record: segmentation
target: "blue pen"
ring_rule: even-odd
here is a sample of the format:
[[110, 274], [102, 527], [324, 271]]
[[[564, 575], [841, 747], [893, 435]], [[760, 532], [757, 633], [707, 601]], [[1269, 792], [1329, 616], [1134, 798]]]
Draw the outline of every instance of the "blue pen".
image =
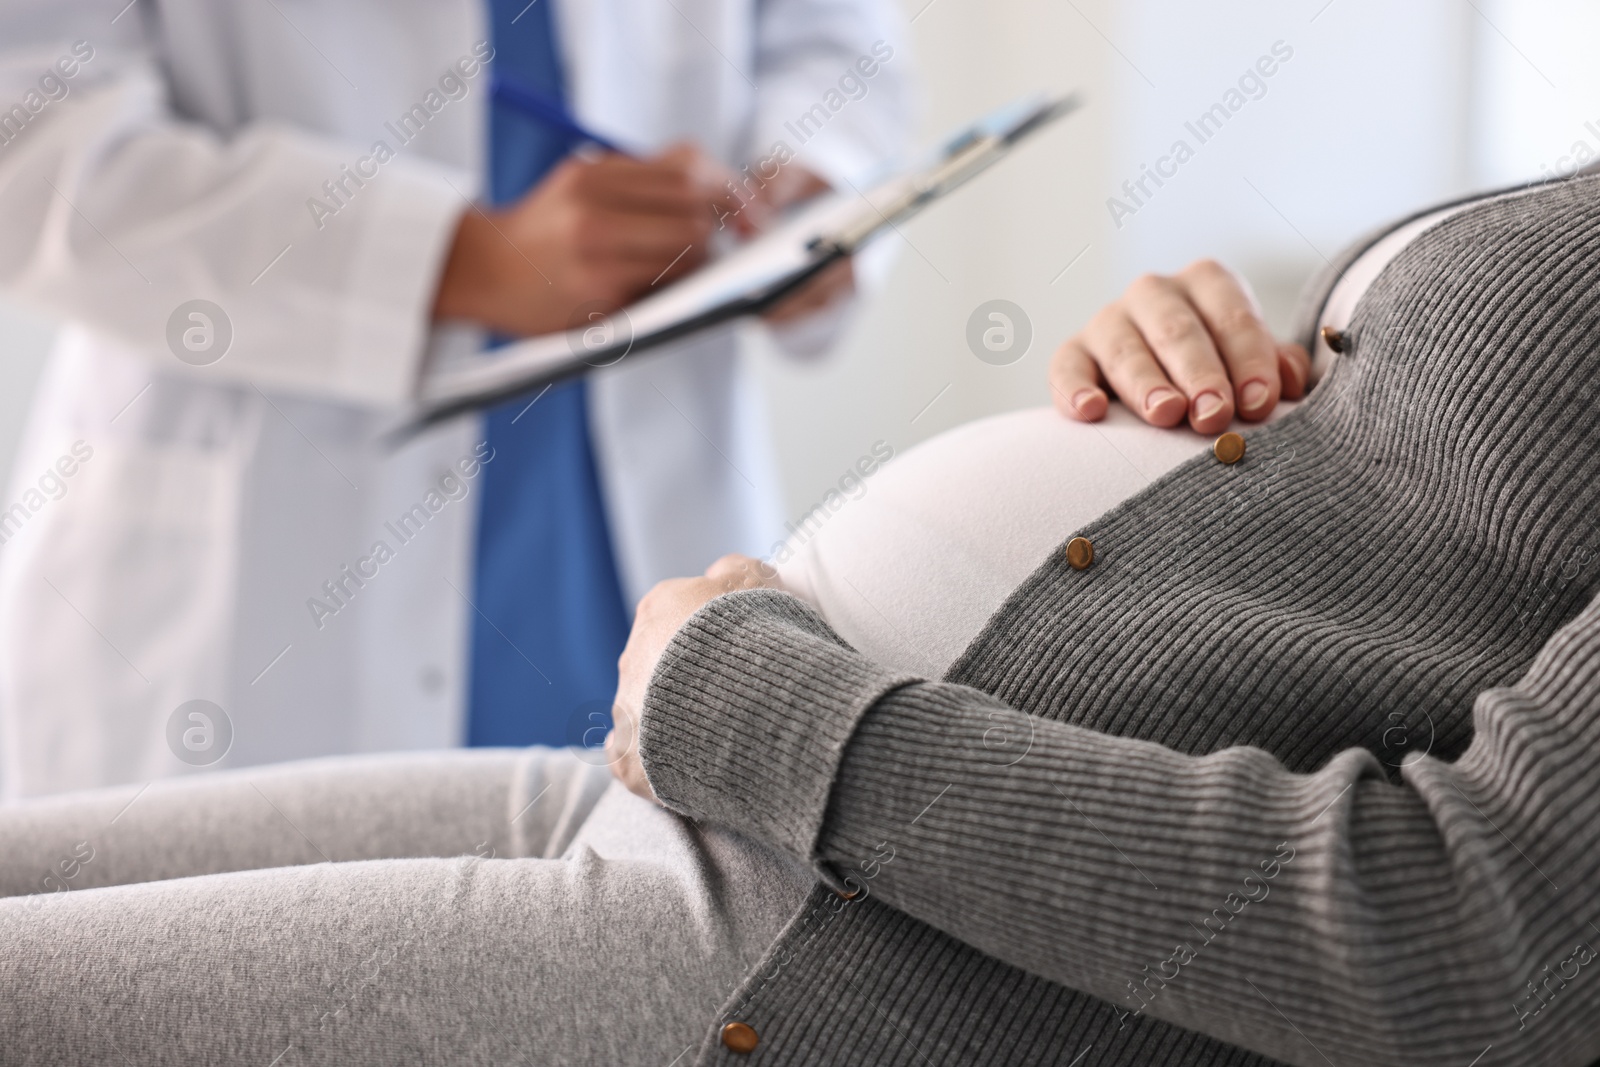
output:
[[568, 134], [576, 140], [592, 143], [605, 150], [633, 158], [634, 154], [582, 126], [559, 105], [537, 90], [520, 81], [502, 74], [494, 74], [491, 83], [491, 94], [494, 99], [515, 107], [526, 115]]

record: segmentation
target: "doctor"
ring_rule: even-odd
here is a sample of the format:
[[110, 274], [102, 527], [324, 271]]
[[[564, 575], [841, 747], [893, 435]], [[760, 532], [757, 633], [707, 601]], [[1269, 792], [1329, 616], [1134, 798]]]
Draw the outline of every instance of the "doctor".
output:
[[[0, 287], [64, 319], [0, 515], [0, 788], [14, 796], [322, 754], [473, 743], [574, 743], [601, 737], [630, 605], [659, 578], [696, 571], [725, 551], [759, 552], [778, 537], [777, 497], [758, 404], [727, 330], [440, 428], [393, 454], [373, 443], [430, 360], [471, 355], [488, 336], [544, 332], [669, 280], [702, 258], [711, 228], [749, 225], [794, 196], [855, 180], [897, 148], [907, 105], [898, 21], [885, 0], [341, 0], [337, 3], [37, 2], [0, 13]], [[490, 102], [490, 77], [508, 72], [642, 158], [580, 153], [554, 129]], [[723, 170], [788, 157], [765, 185], [742, 171], [732, 192]], [[802, 296], [788, 317], [824, 302], [826, 290]]]

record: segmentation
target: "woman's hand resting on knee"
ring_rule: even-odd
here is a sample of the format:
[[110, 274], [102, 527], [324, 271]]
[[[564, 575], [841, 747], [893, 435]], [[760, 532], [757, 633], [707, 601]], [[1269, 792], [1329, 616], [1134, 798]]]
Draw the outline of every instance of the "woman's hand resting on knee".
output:
[[1135, 280], [1121, 297], [1100, 311], [1080, 333], [1064, 342], [1052, 358], [1050, 381], [1056, 407], [1069, 418], [1093, 422], [1105, 417], [1108, 405], [1107, 387], [1131, 410], [1153, 425], [1172, 428], [1186, 419], [1196, 432], [1215, 433], [1225, 428], [1236, 414], [1250, 422], [1266, 418], [1281, 398], [1298, 399], [1304, 395], [1310, 367], [1309, 355], [1301, 344], [1280, 344], [1273, 338], [1246, 283], [1214, 260], [1199, 260], [1173, 276], [1147, 274]]
[[648, 782], [638, 752], [639, 721], [649, 681], [666, 647], [683, 624], [704, 604], [725, 593], [754, 588], [783, 588], [773, 568], [765, 562], [732, 553], [714, 562], [703, 577], [672, 579], [660, 582], [639, 602], [628, 641], [619, 660], [619, 683], [613, 710], [614, 725], [606, 740], [606, 754], [614, 774], [632, 791], [648, 799], [656, 800]]

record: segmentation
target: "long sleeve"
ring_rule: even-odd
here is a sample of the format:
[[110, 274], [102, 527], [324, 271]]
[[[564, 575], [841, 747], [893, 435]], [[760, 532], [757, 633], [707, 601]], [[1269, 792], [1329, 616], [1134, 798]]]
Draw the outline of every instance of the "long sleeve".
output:
[[906, 150], [912, 117], [912, 71], [903, 19], [892, 5], [881, 0], [762, 0], [757, 6], [755, 77], [758, 90], [749, 148], [753, 158], [765, 157], [775, 142], [784, 142], [802, 164], [845, 192]]
[[[783, 162], [773, 151], [781, 143], [793, 156], [790, 164], [807, 167], [842, 193], [864, 190], [874, 173], [898, 160], [907, 149], [914, 118], [912, 64], [907, 29], [896, 8], [882, 0], [762, 0], [757, 6], [755, 73], [758, 90], [747, 155], [770, 166]], [[798, 359], [814, 356], [828, 349], [860, 304], [857, 297], [768, 332], [785, 353]], [[893, 247], [880, 241], [854, 257], [857, 291], [869, 292], [881, 286], [893, 261]]]
[[1365, 749], [1343, 750], [1312, 774], [1291, 773], [1263, 750], [1239, 747], [1201, 756], [1026, 715], [972, 688], [893, 675], [856, 654], [807, 608], [786, 595], [762, 591], [724, 596], [702, 608], [673, 640], [651, 684], [640, 746], [653, 787], [668, 806], [779, 845], [838, 878], [848, 857], [890, 856], [858, 876], [879, 899], [1008, 963], [1123, 1006], [1295, 1063], [1436, 1064], [1585, 1064], [1597, 1054], [1590, 1019], [1600, 1003], [1592, 898], [1600, 855], [1600, 606], [1593, 605], [1553, 637], [1518, 684], [1481, 693], [1474, 708], [1475, 741], [1454, 765], [1426, 755], [1408, 762], [1394, 785]]
[[[221, 307], [232, 328], [232, 347], [206, 374], [366, 405], [393, 404], [409, 396], [429, 335], [432, 292], [463, 203], [457, 187], [471, 195], [470, 178], [406, 153], [379, 162], [370, 139], [345, 142], [284, 124], [248, 121], [226, 134], [175, 115], [156, 52], [143, 35], [138, 11], [103, 27], [98, 5], [26, 3], [0, 17], [0, 83], [7, 101], [24, 99], [60, 56], [73, 55], [73, 24], [101, 27], [98, 37], [80, 44], [80, 61], [62, 99], [47, 100], [0, 149], [0, 288], [13, 298], [82, 325], [179, 373], [187, 370], [168, 349], [168, 318], [185, 302], [203, 298]], [[309, 209], [331, 179], [355, 192], [332, 218]], [[341, 175], [343, 167], [362, 168], [370, 179], [358, 186]]]

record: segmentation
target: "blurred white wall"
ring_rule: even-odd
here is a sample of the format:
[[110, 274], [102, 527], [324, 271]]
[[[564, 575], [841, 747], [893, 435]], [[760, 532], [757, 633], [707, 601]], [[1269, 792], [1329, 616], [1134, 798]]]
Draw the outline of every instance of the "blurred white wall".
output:
[[[1322, 260], [1363, 229], [1417, 205], [1465, 190], [1533, 178], [1573, 157], [1579, 143], [1600, 158], [1600, 67], [1592, 58], [1600, 33], [1600, 4], [1589, 0], [1321, 0], [901, 0], [912, 25], [925, 103], [917, 134], [923, 144], [994, 106], [1035, 89], [1082, 89], [1090, 104], [931, 212], [904, 227], [892, 273], [832, 357], [809, 365], [758, 355], [792, 513], [802, 513], [878, 438], [902, 449], [961, 420], [1047, 401], [1043, 370], [1054, 345], [1143, 269], [1171, 270], [1202, 254], [1222, 257], [1249, 276], [1273, 321], [1281, 324], [1299, 284]], [[49, 335], [48, 325], [0, 302], [0, 470], [7, 470]], [[978, 361], [965, 344], [966, 321], [978, 304], [998, 297], [1023, 307], [1035, 334], [1027, 356], [1004, 368]], [[1294, 52], [1265, 83], [1265, 95], [1249, 100], [1203, 145], [1186, 128], [1280, 40]], [[1106, 203], [1182, 138], [1195, 154], [1116, 226]]]
[[9, 488], [11, 468], [19, 437], [23, 429], [34, 390], [53, 331], [52, 325], [48, 320], [4, 300], [0, 300], [0, 493]]
[[[1219, 256], [1249, 277], [1272, 322], [1282, 328], [1300, 285], [1319, 264], [1362, 231], [1411, 208], [1466, 191], [1535, 178], [1583, 139], [1600, 155], [1600, 5], [1591, 0], [1303, 0], [932, 0], [903, 0], [912, 23], [928, 102], [919, 130], [925, 142], [1012, 95], [1038, 88], [1082, 88], [1091, 105], [949, 202], [908, 225], [890, 283], [828, 363], [806, 367], [769, 359], [762, 366], [793, 511], [799, 514], [877, 437], [903, 448], [967, 418], [1048, 401], [1043, 372], [1051, 349], [1142, 270], [1172, 270], [1201, 255]], [[964, 340], [966, 318], [980, 302], [999, 296], [1014, 301], [1031, 316], [1036, 334], [1028, 356], [1007, 368], [974, 359]], [[1186, 128], [1280, 40], [1293, 56], [1203, 145]], [[1105, 201], [1184, 137], [1195, 155], [1116, 227]]]
[[[824, 362], [803, 366], [772, 357], [761, 361], [792, 512], [801, 514], [878, 438], [900, 450], [943, 429], [978, 416], [1042, 402], [1045, 364], [1054, 339], [1091, 313], [1108, 291], [1110, 250], [1101, 233], [1107, 154], [1120, 113], [1111, 105], [1116, 57], [1092, 27], [1112, 25], [1114, 5], [1104, 0], [903, 0], [913, 31], [924, 106], [917, 133], [919, 144], [930, 144], [990, 109], [1036, 89], [1084, 91], [1089, 105], [1026, 142], [1015, 154], [887, 239], [899, 254], [887, 284], [865, 308], [839, 349]], [[979, 303], [999, 298], [1021, 305], [1032, 322], [1034, 340], [1025, 357], [1005, 367], [983, 363], [966, 346], [967, 320]]]
[[1532, 177], [1570, 173], [1573, 159], [1600, 159], [1600, 64], [1596, 60], [1596, 44], [1600, 42], [1600, 4], [1590, 0], [1475, 0], [1478, 9], [1473, 20], [1479, 39], [1474, 101], [1482, 136], [1471, 146], [1474, 174], [1491, 184], [1510, 183]]
[[[1270, 316], [1281, 321], [1302, 281], [1358, 233], [1422, 204], [1461, 192], [1471, 184], [1466, 162], [1471, 7], [1461, 0], [1413, 0], [1403, 6], [1376, 0], [1243, 0], [1226, 5], [1232, 17], [1219, 19], [1216, 7], [1163, 0], [1131, 0], [1118, 9], [1129, 60], [1115, 67], [1116, 141], [1107, 159], [1118, 185], [1182, 139], [1195, 153], [1121, 228], [1104, 230], [1115, 251], [1114, 285], [1119, 288], [1142, 270], [1172, 270], [1201, 255], [1217, 256], [1242, 271], [1253, 281]], [[1240, 107], [1217, 128], [1199, 126], [1201, 115], [1223, 101]]]

